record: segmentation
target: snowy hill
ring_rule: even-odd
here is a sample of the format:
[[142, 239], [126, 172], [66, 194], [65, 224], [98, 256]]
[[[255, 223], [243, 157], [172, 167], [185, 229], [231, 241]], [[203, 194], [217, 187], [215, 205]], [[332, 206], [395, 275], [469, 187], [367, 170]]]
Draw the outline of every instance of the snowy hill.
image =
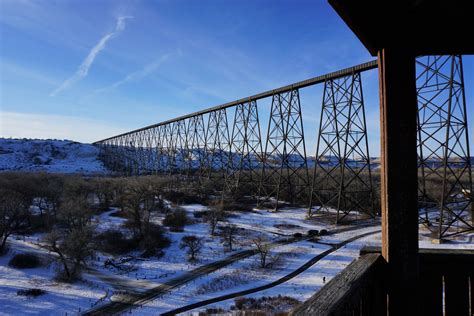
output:
[[25, 139], [6, 139], [0, 138], [0, 171], [32, 171], [36, 172], [41, 171], [55, 173], [79, 173], [83, 174], [100, 173], [109, 173], [107, 169], [98, 158], [99, 149], [90, 144], [86, 144], [65, 140], [47, 140]]

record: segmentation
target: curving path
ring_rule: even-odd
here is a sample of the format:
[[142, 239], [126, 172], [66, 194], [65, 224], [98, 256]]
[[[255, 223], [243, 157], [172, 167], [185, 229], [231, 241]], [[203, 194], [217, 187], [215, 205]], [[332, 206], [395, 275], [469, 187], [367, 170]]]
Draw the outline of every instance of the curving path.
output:
[[[328, 255], [342, 247], [358, 239], [377, 233], [381, 232], [381, 230], [377, 230], [377, 231], [365, 233], [360, 235], [355, 236], [337, 244], [333, 244], [331, 248], [319, 254], [308, 261], [297, 269], [283, 277], [265, 285], [254, 288], [236, 292], [199, 302], [184, 306], [174, 310], [162, 314], [160, 315], [166, 316], [173, 315], [184, 312], [211, 304], [230, 299], [254, 293], [274, 287], [283, 283], [295, 277], [305, 271], [313, 265]], [[326, 245], [330, 244], [324, 243]]]
[[[113, 301], [93, 308], [83, 313], [83, 315], [108, 315], [117, 314], [133, 308], [139, 307], [150, 301], [200, 277], [213, 272], [240, 260], [250, 257], [259, 253], [254, 249], [249, 249], [234, 254], [222, 260], [218, 261], [199, 267], [167, 281], [157, 286], [142, 292], [136, 291], [125, 296], [119, 301]], [[313, 237], [304, 236], [300, 238], [294, 237], [282, 239], [269, 243], [272, 248], [300, 241], [312, 239]], [[339, 228], [329, 232], [329, 234], [335, 234], [346, 231], [357, 230], [364, 227], [373, 226], [377, 225], [377, 223], [373, 224], [350, 227]]]

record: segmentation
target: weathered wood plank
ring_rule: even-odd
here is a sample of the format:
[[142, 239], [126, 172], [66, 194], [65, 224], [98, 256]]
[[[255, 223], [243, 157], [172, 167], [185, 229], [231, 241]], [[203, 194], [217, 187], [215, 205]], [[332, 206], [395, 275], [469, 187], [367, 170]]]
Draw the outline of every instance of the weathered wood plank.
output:
[[443, 315], [443, 282], [442, 275], [438, 273], [431, 273], [426, 271], [426, 268], [423, 273], [420, 273], [420, 298], [423, 315], [439, 316]]
[[465, 276], [461, 276], [457, 275], [448, 274], [444, 276], [445, 292], [445, 304], [446, 316], [460, 316], [464, 315], [468, 316], [470, 315], [469, 308], [470, 303], [469, 300], [469, 278]]
[[474, 276], [472, 273], [469, 278], [470, 284], [470, 315], [474, 315]]
[[458, 250], [436, 249], [421, 249], [419, 257], [420, 268], [420, 272], [425, 273], [435, 273], [443, 275], [449, 274], [467, 277], [474, 274], [474, 271], [472, 267], [474, 267], [474, 250]]
[[404, 48], [395, 46], [381, 48], [378, 53], [379, 65], [379, 82], [381, 129], [381, 197], [382, 219], [382, 254], [387, 262], [388, 307], [390, 315], [399, 315], [418, 314], [417, 288], [418, 278], [418, 245], [417, 160], [417, 138], [416, 127], [417, 107], [415, 61], [415, 56]]
[[384, 263], [383, 258], [378, 254], [368, 254], [360, 258], [352, 263], [312, 297], [294, 310], [291, 315], [344, 315], [351, 314], [352, 311], [344, 310], [348, 306], [355, 308], [360, 308], [360, 300], [363, 296], [365, 290], [370, 291], [365, 287], [372, 285], [371, 282], [378, 279], [375, 273]]

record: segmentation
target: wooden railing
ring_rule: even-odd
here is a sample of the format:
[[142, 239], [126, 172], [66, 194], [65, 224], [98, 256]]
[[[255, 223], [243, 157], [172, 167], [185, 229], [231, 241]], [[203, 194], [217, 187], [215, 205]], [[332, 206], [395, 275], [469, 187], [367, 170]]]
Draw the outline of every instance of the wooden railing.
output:
[[[386, 296], [388, 284], [384, 284], [386, 273], [386, 263], [380, 254], [380, 250], [371, 248], [363, 250], [359, 259], [352, 263], [311, 298], [292, 311], [292, 315], [387, 315]], [[468, 250], [421, 249], [419, 253], [420, 272], [419, 279], [419, 292], [420, 311], [414, 315], [443, 315], [452, 316], [464, 315], [469, 316], [474, 314], [474, 251]]]
[[420, 272], [419, 293], [421, 293], [421, 302], [424, 315], [461, 315], [474, 315], [474, 251], [470, 250], [420, 250]]
[[347, 267], [311, 298], [293, 311], [292, 315], [378, 315], [382, 315], [386, 309], [383, 303], [383, 291], [379, 291], [384, 287], [380, 282], [382, 279], [377, 276], [383, 275], [384, 260], [380, 254], [374, 253], [362, 255], [362, 256]]

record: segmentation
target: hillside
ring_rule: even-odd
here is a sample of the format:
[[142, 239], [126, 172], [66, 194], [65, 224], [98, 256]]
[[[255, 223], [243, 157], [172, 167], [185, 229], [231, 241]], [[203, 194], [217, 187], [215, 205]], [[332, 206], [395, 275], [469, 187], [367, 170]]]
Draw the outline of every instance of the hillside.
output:
[[36, 172], [41, 171], [55, 173], [79, 173], [83, 174], [104, 173], [108, 173], [107, 169], [98, 158], [99, 150], [94, 145], [80, 143], [68, 140], [47, 140], [25, 139], [6, 139], [0, 138], [0, 171], [32, 171]]

